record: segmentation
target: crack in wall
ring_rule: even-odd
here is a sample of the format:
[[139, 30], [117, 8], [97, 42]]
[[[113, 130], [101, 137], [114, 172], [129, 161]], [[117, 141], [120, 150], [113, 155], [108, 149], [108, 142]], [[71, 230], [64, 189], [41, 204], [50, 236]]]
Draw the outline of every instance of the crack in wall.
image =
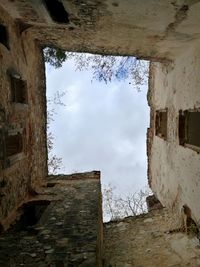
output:
[[167, 37], [170, 33], [175, 32], [176, 29], [187, 17], [189, 9], [189, 5], [185, 5], [187, 4], [183, 5], [178, 9], [178, 10], [175, 15], [175, 19], [174, 22], [170, 23], [166, 29], [166, 32], [165, 37]]

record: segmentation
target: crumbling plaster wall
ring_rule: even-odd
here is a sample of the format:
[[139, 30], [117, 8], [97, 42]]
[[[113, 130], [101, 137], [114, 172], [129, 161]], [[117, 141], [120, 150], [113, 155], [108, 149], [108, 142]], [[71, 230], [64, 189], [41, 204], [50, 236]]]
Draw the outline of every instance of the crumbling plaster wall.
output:
[[181, 232], [176, 229], [177, 226], [174, 221], [176, 215], [171, 213], [165, 209], [155, 210], [146, 214], [132, 217], [128, 217], [122, 220], [111, 222], [104, 224], [104, 255], [105, 267], [164, 267], [185, 267], [189, 266], [194, 267], [200, 266], [200, 259], [199, 240], [191, 233], [189, 237], [184, 233]]
[[[4, 168], [1, 164], [0, 169], [0, 221], [6, 227], [14, 215], [15, 209], [21, 202], [25, 200], [27, 196], [42, 180], [47, 174], [46, 151], [46, 114], [45, 91], [45, 79], [44, 68], [41, 51], [39, 47], [28, 32], [20, 34], [20, 30], [17, 23], [0, 7], [0, 22], [7, 27], [10, 50], [0, 43], [0, 99], [1, 117], [0, 128], [5, 130], [10, 129], [22, 129], [23, 133], [23, 148], [19, 158], [10, 167]], [[8, 70], [20, 75], [22, 80], [26, 81], [27, 85], [27, 93], [28, 97], [27, 104], [22, 104], [11, 102], [11, 85], [8, 73]]]
[[[178, 122], [179, 110], [184, 110], [198, 108], [200, 107], [200, 92], [199, 88], [200, 82], [200, 77], [199, 73], [200, 65], [200, 48], [199, 43], [191, 43], [186, 50], [172, 62], [168, 64], [154, 63], [151, 66], [151, 72], [152, 76], [150, 80], [149, 102], [151, 107], [151, 127], [149, 131], [149, 140], [148, 144], [149, 150], [149, 182], [152, 189], [156, 194], [161, 203], [168, 207], [175, 208], [179, 214], [184, 203], [189, 206], [192, 211], [192, 217], [198, 224], [200, 221], [200, 208], [199, 204], [200, 186], [200, 155], [195, 151], [186, 147], [179, 145], [178, 126]], [[155, 111], [167, 108], [168, 113], [167, 130], [167, 141], [155, 135]]]
[[53, 21], [44, 5], [44, 1], [38, 0], [17, 0], [13, 1], [1, 0], [1, 4], [13, 18], [23, 24], [23, 31], [29, 31], [44, 45], [56, 45], [70, 51], [74, 51], [122, 55], [133, 55], [140, 57], [162, 61], [173, 57], [179, 50], [181, 46], [186, 46], [186, 42], [193, 40], [197, 40], [200, 36], [199, 24], [200, 0], [180, 0], [174, 1], [158, 0], [144, 0], [146, 1], [130, 0], [121, 1], [115, 0], [105, 0], [97, 1], [83, 0], [79, 1], [75, 0], [62, 0], [63, 5], [68, 14], [69, 19], [69, 23], [57, 23]]

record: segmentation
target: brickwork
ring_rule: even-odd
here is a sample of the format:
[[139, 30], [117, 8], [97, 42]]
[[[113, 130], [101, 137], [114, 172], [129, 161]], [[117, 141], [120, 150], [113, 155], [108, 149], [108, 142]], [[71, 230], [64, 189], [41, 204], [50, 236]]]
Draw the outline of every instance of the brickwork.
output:
[[49, 179], [48, 187], [43, 188], [40, 195], [33, 199], [30, 203], [36, 203], [49, 200], [49, 204], [36, 225], [26, 225], [27, 219], [20, 220], [7, 232], [0, 237], [0, 266], [8, 267], [12, 266], [39, 267], [45, 267], [49, 266], [56, 267], [72, 267], [83, 266], [88, 267], [101, 266], [100, 254], [102, 243], [102, 220], [100, 178], [100, 172], [90, 172], [92, 173], [75, 174], [72, 176], [59, 176]]
[[[45, 92], [45, 83], [44, 64], [42, 59], [41, 50], [32, 39], [30, 35], [26, 34], [21, 34], [17, 23], [11, 19], [7, 13], [0, 7], [0, 12], [1, 16], [0, 23], [6, 27], [9, 46], [9, 49], [0, 43], [0, 137], [1, 147], [0, 170], [0, 221], [6, 228], [15, 216], [15, 210], [35, 189], [42, 181], [47, 174], [46, 151], [46, 115]], [[16, 137], [20, 133], [21, 146], [17, 149], [11, 149], [6, 153], [9, 148], [10, 142], [5, 140], [9, 134], [15, 134]], [[18, 90], [24, 89], [21, 85], [17, 88], [12, 88], [11, 78], [16, 82], [15, 86], [17, 86], [17, 82], [22, 81], [26, 90], [25, 95], [25, 99], [23, 103], [18, 103], [20, 96], [16, 99], [12, 94], [19, 94]], [[13, 151], [17, 151], [10, 157], [6, 156]], [[20, 149], [20, 153], [16, 153]]]

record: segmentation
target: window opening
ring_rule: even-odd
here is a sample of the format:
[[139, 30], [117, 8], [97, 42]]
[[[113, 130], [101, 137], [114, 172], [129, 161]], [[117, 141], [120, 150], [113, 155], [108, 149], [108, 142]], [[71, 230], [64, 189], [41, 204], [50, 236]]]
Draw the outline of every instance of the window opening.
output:
[[2, 43], [8, 50], [9, 48], [8, 36], [7, 29], [4, 25], [0, 24], [0, 43]]
[[186, 140], [185, 131], [185, 115], [187, 115], [181, 112], [183, 111], [180, 111], [179, 114], [179, 143], [180, 145], [184, 145]]
[[8, 157], [12, 156], [21, 152], [22, 152], [23, 144], [22, 139], [22, 135], [19, 133], [18, 133], [14, 135], [10, 135], [6, 136], [5, 141], [5, 156]]
[[3, 168], [7, 168], [8, 167], [13, 163], [16, 161], [12, 158], [19, 154], [23, 151], [23, 141], [22, 134], [18, 131], [19, 132], [13, 131], [8, 132], [2, 129], [0, 133], [0, 142], [1, 146], [0, 153], [0, 160], [1, 158]]
[[167, 138], [167, 110], [164, 110], [160, 111], [156, 111], [156, 121], [155, 125], [156, 135], [166, 140]]
[[64, 7], [62, 2], [58, 0], [44, 0], [44, 2], [50, 15], [52, 19], [53, 20], [58, 23], [69, 23], [68, 13], [66, 11]]
[[27, 86], [26, 82], [19, 78], [17, 78], [11, 75], [10, 77], [11, 81], [11, 100], [12, 102], [26, 104], [27, 102]]
[[194, 111], [183, 111], [185, 112], [180, 111], [179, 114], [179, 141], [180, 145], [189, 145], [192, 149], [192, 146], [199, 148], [200, 146], [200, 112], [196, 110], [192, 110]]

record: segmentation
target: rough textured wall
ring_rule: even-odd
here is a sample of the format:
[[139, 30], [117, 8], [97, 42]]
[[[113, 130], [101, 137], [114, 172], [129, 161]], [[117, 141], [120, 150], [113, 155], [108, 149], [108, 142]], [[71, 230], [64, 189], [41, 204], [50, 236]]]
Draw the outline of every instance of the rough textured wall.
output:
[[30, 0], [26, 1], [20, 0], [13, 1], [1, 0], [1, 5], [15, 18], [20, 22], [23, 30], [29, 31], [45, 44], [58, 45], [68, 50], [85, 51], [96, 53], [121, 54], [128, 54], [160, 60], [173, 57], [181, 47], [186, 46], [191, 40], [198, 39], [200, 35], [199, 24], [199, 19], [200, 3], [196, 0], [189, 1], [183, 0], [176, 1], [156, 0], [150, 0], [140, 1], [136, 0], [116, 1], [110, 0], [94, 1], [86, 0], [82, 1], [72, 0], [62, 0], [63, 5], [68, 14], [69, 23], [57, 23], [53, 21], [44, 4], [44, 1], [38, 0]]
[[[51, 177], [47, 185], [37, 197], [33, 198], [29, 205], [34, 203], [44, 204], [45, 200], [50, 202], [37, 223], [32, 225], [30, 224], [34, 218], [32, 209], [31, 211], [33, 217], [31, 221], [23, 215], [24, 210], [21, 210], [23, 220], [19, 220], [10, 230], [2, 235], [0, 239], [0, 266], [8, 267], [13, 266], [45, 267], [49, 266], [56, 267], [67, 267], [71, 266], [76, 267], [81, 266], [89, 267], [102, 266], [101, 262], [102, 232], [102, 210], [101, 199], [100, 172], [96, 171], [88, 173], [79, 173], [71, 175], [59, 176]], [[35, 215], [37, 216], [41, 210], [38, 205]], [[27, 212], [30, 219], [31, 214]]]
[[[199, 204], [200, 186], [200, 158], [199, 153], [185, 146], [179, 145], [179, 110], [184, 110], [200, 108], [200, 89], [199, 91], [200, 77], [199, 73], [200, 65], [199, 59], [200, 51], [198, 43], [194, 43], [171, 64], [164, 64], [154, 63], [152, 66], [152, 75], [150, 86], [149, 100], [151, 107], [151, 123], [149, 149], [149, 157], [150, 163], [149, 168], [150, 180], [150, 184], [153, 190], [162, 204], [168, 207], [176, 208], [179, 213], [182, 207], [185, 203], [192, 211], [192, 217], [198, 224], [200, 220], [200, 208]], [[167, 139], [165, 140], [155, 135], [155, 111], [161, 109], [168, 109], [167, 132]]]
[[156, 210], [144, 215], [138, 215], [140, 216], [126, 218], [121, 221], [112, 222], [104, 224], [104, 253], [105, 267], [179, 267], [185, 267], [189, 266], [194, 267], [200, 266], [200, 257], [199, 240], [193, 235], [188, 236], [178, 230], [176, 225], [174, 222], [174, 214], [170, 214], [165, 210]]
[[[39, 47], [29, 34], [21, 34], [18, 26], [0, 7], [0, 23], [7, 27], [9, 46], [9, 50], [0, 42], [0, 118], [0, 122], [1, 142], [4, 137], [3, 132], [21, 131], [22, 137], [22, 148], [20, 152], [12, 156], [5, 168], [2, 158], [5, 156], [3, 150], [3, 145], [1, 144], [0, 188], [0, 222], [7, 225], [14, 215], [14, 210], [27, 196], [41, 181], [47, 175], [46, 156], [46, 136], [45, 138], [46, 125], [45, 82], [44, 67]], [[21, 78], [27, 85], [27, 103], [23, 104], [21, 103], [13, 102], [10, 78], [10, 74]], [[3, 220], [7, 217], [8, 221]], [[8, 141], [7, 147], [10, 146]], [[9, 212], [13, 211], [13, 215]]]

